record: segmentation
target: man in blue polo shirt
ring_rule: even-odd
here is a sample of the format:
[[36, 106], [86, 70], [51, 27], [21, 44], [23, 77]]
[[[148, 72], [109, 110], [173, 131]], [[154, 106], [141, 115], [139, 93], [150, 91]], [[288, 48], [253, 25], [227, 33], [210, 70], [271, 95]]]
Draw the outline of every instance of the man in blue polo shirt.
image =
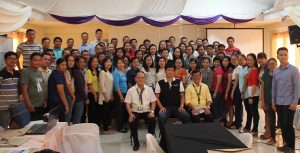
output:
[[299, 80], [300, 80], [299, 74], [299, 70], [288, 62], [288, 48], [282, 47], [277, 50], [277, 57], [280, 61], [280, 65], [274, 72], [272, 84], [272, 106], [273, 110], [277, 112], [279, 123], [282, 131], [282, 135], [283, 139], [286, 143], [286, 145], [276, 148], [280, 151], [287, 152], [292, 152], [295, 148], [295, 133], [293, 125], [294, 114], [297, 107], [298, 100], [300, 96], [299, 92], [300, 88]]
[[166, 76], [166, 78], [159, 81], [156, 85], [155, 92], [158, 100], [157, 101], [157, 105], [159, 108], [159, 115], [158, 122], [161, 134], [161, 139], [160, 144], [165, 151], [166, 149], [165, 144], [164, 129], [164, 125], [169, 117], [174, 116], [178, 117], [183, 123], [187, 123], [190, 122], [190, 117], [189, 115], [184, 108], [184, 88], [182, 83], [179, 79], [175, 79], [174, 77], [175, 69], [173, 65], [169, 64], [167, 64], [165, 68]]

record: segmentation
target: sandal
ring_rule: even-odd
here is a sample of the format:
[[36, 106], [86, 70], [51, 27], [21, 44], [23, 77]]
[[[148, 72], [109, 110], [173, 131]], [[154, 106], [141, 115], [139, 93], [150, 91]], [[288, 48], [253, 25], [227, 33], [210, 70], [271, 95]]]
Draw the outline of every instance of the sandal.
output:
[[276, 140], [272, 138], [267, 142], [267, 145], [272, 145], [276, 144]]

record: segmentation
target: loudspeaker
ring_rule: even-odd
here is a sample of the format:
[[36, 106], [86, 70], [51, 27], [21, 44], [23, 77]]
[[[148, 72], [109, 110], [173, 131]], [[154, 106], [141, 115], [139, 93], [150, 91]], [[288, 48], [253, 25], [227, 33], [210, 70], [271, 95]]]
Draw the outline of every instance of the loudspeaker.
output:
[[293, 25], [288, 27], [289, 30], [290, 44], [300, 44], [300, 27], [296, 25]]

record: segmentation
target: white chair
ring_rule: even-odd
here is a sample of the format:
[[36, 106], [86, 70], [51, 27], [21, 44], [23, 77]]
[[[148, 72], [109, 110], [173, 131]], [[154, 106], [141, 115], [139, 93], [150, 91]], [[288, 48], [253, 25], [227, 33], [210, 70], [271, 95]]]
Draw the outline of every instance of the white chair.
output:
[[62, 153], [103, 153], [100, 145], [98, 142], [97, 138], [94, 135], [86, 133], [71, 133], [73, 134], [68, 134], [64, 136], [62, 141], [60, 145], [59, 143], [58, 151]]
[[157, 141], [152, 134], [146, 134], [147, 151], [147, 153], [164, 153], [164, 152], [160, 146], [159, 145]]
[[251, 133], [240, 133], [242, 134], [238, 134], [236, 137], [244, 144], [249, 148], [252, 148], [253, 141], [253, 137]]

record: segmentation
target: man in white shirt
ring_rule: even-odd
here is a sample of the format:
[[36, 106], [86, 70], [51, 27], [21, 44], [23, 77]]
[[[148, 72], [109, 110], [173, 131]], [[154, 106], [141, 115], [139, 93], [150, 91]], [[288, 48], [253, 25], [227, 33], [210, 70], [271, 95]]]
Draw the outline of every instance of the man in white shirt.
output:
[[154, 112], [156, 104], [156, 100], [157, 100], [155, 95], [153, 89], [146, 85], [145, 84], [145, 73], [141, 71], [139, 72], [138, 72], [135, 78], [136, 84], [136, 85], [130, 88], [127, 93], [125, 100], [127, 111], [129, 115], [129, 121], [131, 132], [131, 137], [133, 138], [134, 142], [133, 151], [137, 151], [139, 148], [140, 144], [139, 144], [137, 128], [138, 128], [139, 119], [144, 119], [145, 121], [148, 125], [148, 133], [154, 134], [155, 132], [155, 126], [156, 122]]
[[[96, 29], [95, 33], [95, 37], [96, 39], [90, 42], [91, 46], [92, 46], [93, 52], [95, 52], [95, 48], [97, 44], [102, 43], [100, 42], [104, 43], [105, 47], [107, 46], [106, 42], [102, 41], [103, 32], [102, 29]], [[106, 50], [105, 48], [104, 50]]]
[[81, 52], [85, 50], [87, 50], [91, 56], [95, 55], [95, 51], [94, 47], [90, 44], [88, 42], [88, 33], [84, 32], [81, 34], [82, 43], [78, 48], [79, 52]]

